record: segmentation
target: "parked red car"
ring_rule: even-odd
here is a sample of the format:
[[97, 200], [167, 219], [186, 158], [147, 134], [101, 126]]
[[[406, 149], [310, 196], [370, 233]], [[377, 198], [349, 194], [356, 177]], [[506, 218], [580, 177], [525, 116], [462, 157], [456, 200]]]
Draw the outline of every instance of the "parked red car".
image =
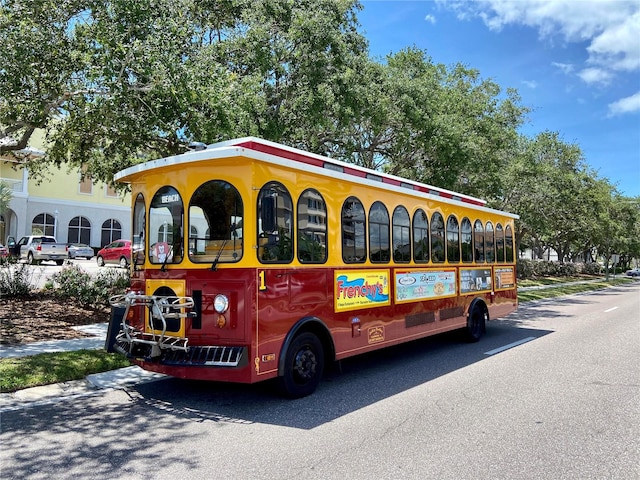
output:
[[116, 264], [124, 268], [128, 267], [131, 261], [131, 240], [117, 240], [107, 245], [98, 251], [96, 258], [98, 266], [103, 266], [106, 264]]

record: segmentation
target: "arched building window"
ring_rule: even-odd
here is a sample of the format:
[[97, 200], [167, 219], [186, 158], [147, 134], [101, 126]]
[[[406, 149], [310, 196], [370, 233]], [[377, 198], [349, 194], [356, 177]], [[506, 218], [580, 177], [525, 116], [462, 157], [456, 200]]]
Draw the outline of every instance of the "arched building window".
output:
[[77, 216], [72, 219], [69, 223], [68, 230], [68, 243], [81, 243], [85, 244], [90, 245], [91, 237], [91, 225], [89, 220], [85, 217], [81, 216]]
[[122, 238], [122, 228], [120, 222], [114, 219], [110, 219], [105, 221], [102, 225], [101, 232], [101, 246], [104, 246], [114, 241]]
[[40, 235], [55, 236], [55, 224], [56, 220], [54, 216], [50, 214], [46, 213], [40, 213], [34, 217], [32, 221], [31, 232], [34, 235]]

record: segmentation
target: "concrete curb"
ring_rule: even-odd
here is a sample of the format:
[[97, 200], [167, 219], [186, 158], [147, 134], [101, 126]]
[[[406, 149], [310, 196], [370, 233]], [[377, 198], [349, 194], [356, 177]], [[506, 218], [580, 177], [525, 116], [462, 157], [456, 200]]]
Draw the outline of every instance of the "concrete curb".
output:
[[[164, 375], [146, 371], [137, 366], [132, 366], [101, 373], [88, 375], [85, 379], [80, 380], [40, 386], [21, 390], [14, 392], [0, 394], [0, 412], [17, 410], [33, 406], [52, 404], [66, 399], [97, 394], [103, 390], [123, 388], [133, 385], [155, 381], [166, 377]], [[104, 347], [108, 324], [96, 324], [73, 328], [95, 336], [81, 339], [38, 342], [16, 346], [6, 346], [0, 345], [0, 358], [14, 358], [51, 352], [72, 351], [84, 349], [99, 349]]]

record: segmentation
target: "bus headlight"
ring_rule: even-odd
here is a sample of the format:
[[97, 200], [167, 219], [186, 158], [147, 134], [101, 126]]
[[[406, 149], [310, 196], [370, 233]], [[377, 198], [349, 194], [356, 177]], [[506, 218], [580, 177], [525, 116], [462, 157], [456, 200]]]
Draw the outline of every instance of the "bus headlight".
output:
[[228, 299], [225, 295], [219, 294], [214, 298], [214, 307], [215, 311], [219, 314], [223, 314], [227, 311], [229, 306], [229, 301]]

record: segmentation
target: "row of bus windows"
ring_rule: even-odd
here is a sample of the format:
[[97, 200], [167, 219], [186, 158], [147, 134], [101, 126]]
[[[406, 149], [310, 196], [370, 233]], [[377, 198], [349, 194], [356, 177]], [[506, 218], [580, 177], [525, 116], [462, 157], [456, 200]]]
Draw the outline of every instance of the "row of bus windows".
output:
[[[513, 236], [511, 227], [467, 218], [458, 219], [454, 214], [446, 218], [437, 211], [429, 217], [423, 209], [417, 209], [411, 217], [405, 206], [396, 206], [391, 215], [383, 202], [374, 202], [367, 213], [360, 199], [349, 197], [343, 204], [340, 216], [342, 257], [345, 263], [363, 263], [368, 259], [373, 263], [407, 263], [412, 260], [416, 263], [513, 262]], [[293, 200], [287, 189], [278, 182], [269, 182], [260, 189], [257, 202], [258, 224], [257, 252], [259, 260], [264, 263], [287, 263], [293, 260], [295, 242], [296, 256], [301, 263], [325, 263], [327, 259], [328, 216], [326, 202], [316, 189], [306, 189], [297, 200], [297, 237], [294, 243], [294, 216]], [[201, 263], [235, 262], [243, 256], [243, 226], [244, 210], [242, 198], [234, 186], [225, 181], [213, 180], [203, 184], [193, 193], [188, 206], [188, 224], [187, 253], [191, 261]], [[166, 186], [157, 191], [150, 203], [147, 222], [144, 198], [139, 194], [134, 205], [133, 232], [139, 232], [134, 238], [134, 255], [136, 263], [143, 263], [147, 254], [152, 263], [180, 263], [184, 255], [183, 234], [184, 203], [179, 193], [174, 187]]]
[[[513, 262], [513, 236], [511, 225], [504, 228], [499, 222], [494, 226], [492, 222], [483, 223], [479, 220], [472, 221], [465, 216], [461, 221], [454, 215], [450, 215], [445, 219], [441, 213], [435, 212], [429, 217], [423, 209], [417, 209], [411, 218], [405, 206], [397, 206], [390, 217], [388, 210], [382, 202], [376, 202], [371, 206], [367, 215], [363, 205], [356, 197], [349, 197], [343, 205], [341, 214], [342, 252], [345, 263], [363, 263], [369, 254], [369, 260], [374, 263], [386, 263], [392, 260], [397, 263], [406, 263], [412, 260], [416, 263], [442, 263], [479, 262], [477, 263]], [[367, 229], [368, 231], [368, 253], [367, 248]]]

